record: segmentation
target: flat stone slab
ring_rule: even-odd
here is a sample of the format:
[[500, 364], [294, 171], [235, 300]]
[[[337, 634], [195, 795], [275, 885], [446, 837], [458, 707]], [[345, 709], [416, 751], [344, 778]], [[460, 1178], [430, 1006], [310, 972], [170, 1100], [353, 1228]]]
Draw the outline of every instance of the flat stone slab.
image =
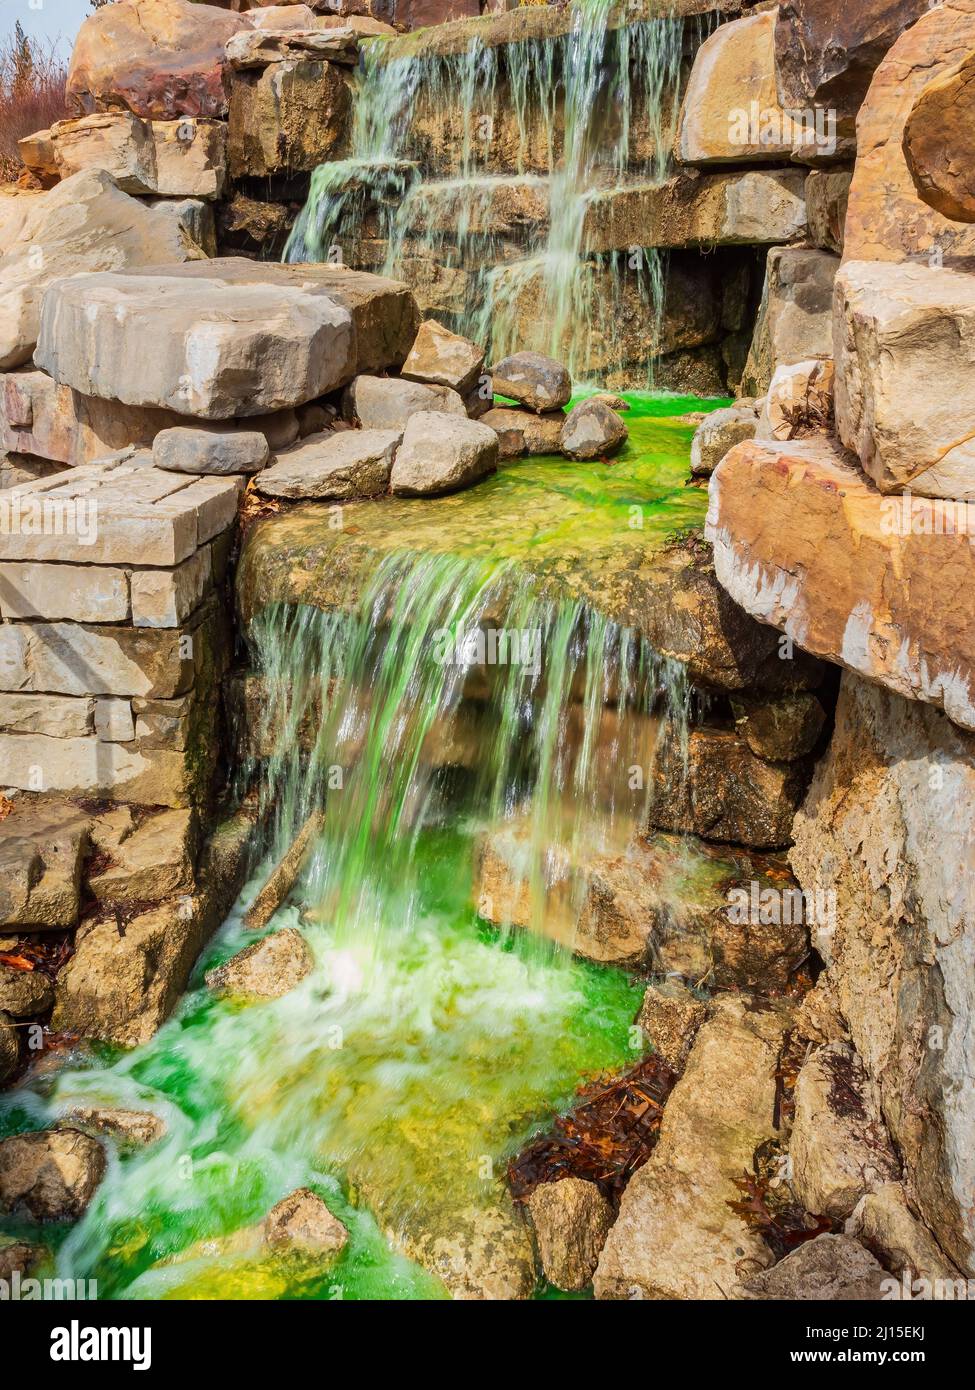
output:
[[0, 560], [37, 560], [112, 565], [175, 566], [233, 523], [244, 480], [239, 477], [197, 477], [153, 468], [150, 453], [144, 452], [125, 458], [90, 465], [18, 485], [0, 493]]
[[150, 267], [146, 274], [100, 274], [59, 281], [45, 297], [36, 362], [56, 380], [88, 395], [210, 419], [257, 415], [303, 404], [346, 383], [358, 372], [398, 366], [406, 357], [420, 321], [412, 293], [397, 282], [336, 267], [277, 265], [227, 257], [198, 263], [199, 274], [173, 273], [171, 268]]
[[864, 675], [905, 697], [932, 703], [965, 729], [975, 729], [975, 635], [970, 618], [970, 598], [975, 580], [975, 504], [914, 496], [883, 497], [834, 441], [824, 437], [793, 443], [747, 441], [730, 450], [712, 477], [706, 534], [713, 544], [716, 576], [737, 604], [760, 620], [786, 633], [800, 648]]

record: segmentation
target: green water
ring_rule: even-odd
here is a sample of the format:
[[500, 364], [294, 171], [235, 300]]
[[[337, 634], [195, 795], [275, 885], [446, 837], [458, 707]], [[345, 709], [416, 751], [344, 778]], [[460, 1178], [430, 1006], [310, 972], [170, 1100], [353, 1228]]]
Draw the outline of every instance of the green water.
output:
[[[417, 551], [402, 544], [373, 559], [369, 580], [352, 610], [275, 603], [258, 612], [249, 631], [253, 660], [267, 681], [266, 727], [277, 731], [273, 756], [255, 771], [267, 822], [266, 863], [274, 862], [311, 809], [325, 807], [325, 827], [298, 888], [268, 928], [299, 927], [314, 956], [314, 970], [280, 1001], [247, 1004], [210, 997], [202, 973], [254, 940], [241, 926], [245, 897], [205, 954], [175, 1015], [149, 1044], [122, 1055], [97, 1050], [0, 1098], [0, 1133], [43, 1127], [81, 1103], [154, 1111], [167, 1125], [165, 1138], [148, 1150], [111, 1155], [109, 1171], [83, 1220], [72, 1231], [32, 1233], [55, 1248], [60, 1277], [97, 1279], [101, 1298], [207, 1298], [422, 1299], [448, 1296], [438, 1278], [403, 1256], [425, 1232], [450, 1232], [472, 1212], [512, 1214], [503, 1181], [505, 1160], [567, 1104], [580, 1083], [640, 1056], [632, 1026], [642, 988], [619, 971], [582, 963], [546, 939], [567, 863], [626, 841], [640, 821], [643, 800], [625, 777], [660, 714], [684, 719], [688, 693], [681, 672], [584, 600], [545, 596], [534, 582], [531, 543], [502, 553]], [[465, 495], [472, 506], [493, 488], [515, 490], [523, 514], [547, 488], [597, 535], [616, 535], [636, 496], [645, 505], [655, 484], [668, 497], [690, 430], [671, 421], [684, 403], [634, 401], [629, 452], [616, 466], [569, 466], [555, 479], [543, 460], [527, 462]], [[272, 1204], [301, 1185], [315, 1189], [350, 1230], [348, 1247], [326, 1266], [262, 1251], [256, 1228]], [[486, 924], [475, 912], [477, 859], [483, 836], [501, 827], [523, 835], [522, 875], [532, 900], [531, 930]], [[499, 626], [533, 637], [521, 660], [491, 666], [477, 640]], [[473, 755], [445, 761], [430, 748], [468, 737], [474, 719]], [[317, 710], [311, 746], [297, 735]]]

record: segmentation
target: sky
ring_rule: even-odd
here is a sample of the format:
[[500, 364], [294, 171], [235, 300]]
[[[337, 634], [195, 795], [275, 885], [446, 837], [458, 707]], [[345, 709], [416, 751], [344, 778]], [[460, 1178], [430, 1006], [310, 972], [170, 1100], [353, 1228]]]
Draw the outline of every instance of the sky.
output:
[[68, 56], [81, 23], [90, 12], [87, 0], [0, 0], [0, 39], [6, 38], [19, 20], [28, 36], [49, 40], [61, 38], [65, 56]]

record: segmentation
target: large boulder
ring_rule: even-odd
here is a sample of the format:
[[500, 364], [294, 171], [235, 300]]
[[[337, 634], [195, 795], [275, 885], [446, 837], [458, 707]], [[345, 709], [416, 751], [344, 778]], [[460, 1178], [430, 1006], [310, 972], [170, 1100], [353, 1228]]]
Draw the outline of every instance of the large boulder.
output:
[[949, 219], [969, 223], [975, 221], [975, 145], [972, 134], [975, 97], [975, 54], [970, 54], [963, 61], [936, 78], [923, 89], [906, 123], [904, 134], [904, 152], [916, 189], [924, 202]]
[[883, 492], [909, 490], [922, 496], [975, 500], [975, 388], [968, 363], [975, 352], [975, 279], [968, 273], [913, 264], [846, 262], [836, 282], [834, 332], [836, 359], [836, 425], [841, 441], [857, 454], [866, 472]]
[[395, 496], [426, 496], [455, 491], [469, 486], [497, 469], [498, 439], [496, 432], [487, 425], [440, 411], [427, 411], [411, 415], [392, 466], [390, 485]]
[[223, 122], [186, 117], [171, 121], [146, 121], [129, 112], [111, 112], [56, 123], [45, 134], [49, 141], [59, 177], [64, 179], [87, 169], [101, 169], [110, 174], [124, 191], [137, 196], [152, 195], [177, 198], [216, 199], [222, 197], [226, 176], [226, 127]]
[[821, 0], [781, 0], [775, 24], [775, 66], [779, 99], [786, 108], [822, 107], [835, 109], [839, 120], [848, 125], [856, 116], [876, 68], [896, 39], [933, 6], [934, 0], [858, 0], [854, 5], [826, 4]]
[[502, 359], [493, 366], [491, 371], [495, 393], [514, 400], [538, 412], [550, 411], [560, 409], [568, 403], [571, 395], [571, 380], [567, 369], [560, 363], [537, 352], [523, 351]]
[[417, 413], [434, 411], [466, 418], [467, 414], [462, 398], [452, 388], [396, 378], [377, 377], [363, 373], [350, 384], [343, 398], [343, 407], [346, 418], [359, 423], [364, 430], [375, 431], [404, 430], [409, 419]]
[[140, 266], [165, 266], [201, 258], [203, 254], [176, 222], [121, 191], [109, 174], [97, 169], [75, 174], [47, 192], [25, 201], [17, 235], [0, 255], [0, 371], [29, 362], [37, 342], [42, 297], [53, 281], [85, 272], [123, 271]]
[[262, 473], [256, 484], [258, 491], [267, 496], [290, 499], [315, 498], [338, 500], [380, 495], [387, 490], [395, 451], [403, 435], [397, 430], [363, 429], [310, 435], [287, 451], [279, 453], [273, 465]]
[[897, 261], [931, 257], [934, 264], [963, 262], [975, 255], [975, 232], [968, 226], [950, 220], [922, 199], [914, 183], [904, 148], [906, 125], [917, 101], [929, 84], [955, 68], [975, 47], [975, 0], [947, 0], [922, 16], [898, 38], [877, 69], [857, 121], [857, 159], [849, 198], [844, 253], [847, 259]]
[[76, 1130], [67, 1128], [25, 1134], [0, 1141], [0, 1212], [26, 1212], [36, 1220], [76, 1220], [82, 1216], [104, 1175], [106, 1164], [104, 1150], [98, 1142]]
[[618, 452], [628, 439], [628, 430], [622, 419], [606, 402], [595, 397], [579, 403], [570, 411], [563, 424], [559, 442], [562, 451], [567, 457], [580, 461], [600, 459]]
[[475, 387], [484, 365], [484, 350], [469, 340], [446, 329], [435, 320], [428, 319], [421, 324], [416, 339], [402, 368], [403, 377], [437, 386], [448, 387], [463, 395]]
[[744, 997], [723, 996], [715, 1001], [713, 1015], [699, 1030], [684, 1072], [666, 1103], [657, 1144], [647, 1163], [632, 1176], [621, 1201], [619, 1214], [599, 1258], [594, 1284], [597, 1299], [633, 1298], [718, 1300], [733, 1297], [742, 1273], [765, 1269], [773, 1257], [760, 1236], [731, 1206], [741, 1196], [736, 1184], [751, 1168], [756, 1147], [776, 1136], [776, 1070], [789, 1015], [785, 1009], [757, 1006]]
[[709, 477], [728, 451], [738, 443], [754, 438], [758, 427], [758, 417], [753, 405], [740, 403], [735, 406], [719, 409], [708, 414], [698, 427], [691, 444], [691, 474], [696, 477]]
[[67, 80], [67, 98], [74, 108], [86, 114], [127, 108], [140, 116], [166, 120], [184, 116], [224, 117], [228, 111], [225, 47], [232, 35], [251, 27], [247, 19], [224, 8], [182, 0], [117, 0], [89, 16], [82, 25], [75, 44]]
[[308, 57], [297, 57], [265, 67], [234, 72], [231, 84], [228, 135], [228, 154], [231, 173], [236, 177], [260, 177], [312, 170], [327, 160], [341, 158], [345, 152], [352, 114], [352, 88], [347, 70], [333, 63]]
[[960, 726], [975, 730], [975, 641], [968, 607], [975, 569], [966, 504], [949, 504], [921, 497], [882, 497], [832, 440], [809, 439], [792, 443], [751, 442], [739, 445], [726, 456], [712, 477], [706, 535], [712, 541], [717, 578], [739, 606], [787, 635], [787, 649], [803, 649], [845, 666], [906, 696], [942, 707]]
[[[970, 966], [975, 945], [975, 822], [975, 739], [957, 730], [940, 712], [851, 675], [843, 675], [830, 752], [819, 765], [805, 803], [796, 819], [792, 864], [804, 890], [834, 895], [836, 930], [814, 936], [854, 1046], [871, 1084], [878, 1089], [883, 1118], [905, 1166], [905, 1178], [920, 1216], [957, 1267], [970, 1276], [975, 1272], [975, 1215], [971, 1199], [975, 1178], [975, 1151], [970, 1141], [975, 1119], [975, 1040], [967, 1023], [975, 1009], [975, 977]], [[940, 592], [955, 586], [941, 571], [934, 577]]]

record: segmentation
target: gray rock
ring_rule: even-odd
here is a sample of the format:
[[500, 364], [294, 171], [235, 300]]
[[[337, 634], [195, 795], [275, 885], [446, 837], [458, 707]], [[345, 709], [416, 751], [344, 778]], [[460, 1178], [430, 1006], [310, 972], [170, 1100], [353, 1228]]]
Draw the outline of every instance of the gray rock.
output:
[[448, 387], [464, 395], [475, 387], [484, 365], [484, 350], [469, 340], [446, 329], [431, 318], [421, 324], [415, 341], [401, 369], [403, 378], [430, 384]]
[[281, 997], [297, 986], [312, 970], [312, 956], [298, 929], [288, 928], [273, 933], [238, 953], [222, 966], [209, 971], [205, 977], [208, 988], [215, 993], [258, 999], [273, 999]]
[[160, 431], [153, 443], [153, 460], [156, 466], [166, 470], [194, 474], [211, 474], [222, 475], [258, 472], [267, 462], [270, 454], [265, 435], [254, 430], [225, 433], [198, 428], [175, 427]]
[[0, 965], [0, 1009], [16, 1018], [31, 1018], [45, 1012], [54, 1002], [54, 987], [49, 978], [38, 970], [29, 971], [19, 970], [7, 965]]
[[281, 498], [317, 498], [343, 500], [355, 497], [380, 495], [387, 490], [395, 451], [402, 437], [400, 430], [361, 429], [311, 435], [289, 450], [279, 454], [275, 463], [263, 472], [257, 482], [257, 490], [264, 495]]
[[536, 352], [524, 351], [507, 357], [493, 367], [492, 372], [495, 393], [517, 401], [540, 412], [558, 409], [566, 405], [571, 397], [571, 379], [566, 368], [555, 360]]
[[691, 474], [696, 477], [709, 477], [726, 453], [733, 447], [744, 440], [754, 438], [758, 427], [758, 417], [753, 408], [738, 405], [714, 411], [698, 427], [691, 444]]
[[392, 467], [391, 486], [394, 494], [404, 496], [436, 495], [467, 487], [496, 469], [499, 455], [498, 437], [495, 431], [482, 423], [436, 411], [427, 411], [411, 416]]
[[559, 1181], [539, 1184], [529, 1198], [528, 1209], [535, 1233], [545, 1278], [557, 1288], [566, 1291], [582, 1290], [591, 1284], [601, 1250], [614, 1219], [613, 1209], [594, 1183], [571, 1177]]
[[575, 406], [566, 419], [560, 435], [560, 448], [568, 457], [581, 461], [598, 459], [617, 452], [628, 439], [628, 429], [616, 412], [603, 401], [592, 398]]
[[314, 1255], [337, 1255], [348, 1242], [348, 1232], [344, 1224], [330, 1212], [324, 1201], [306, 1187], [291, 1193], [274, 1206], [265, 1220], [264, 1239], [269, 1247]]
[[409, 419], [416, 413], [434, 411], [466, 418], [467, 412], [462, 397], [450, 388], [393, 378], [359, 375], [347, 388], [343, 401], [343, 413], [346, 419], [359, 422], [364, 430], [404, 430]]
[[24, 1209], [37, 1220], [75, 1220], [83, 1214], [103, 1177], [105, 1169], [105, 1155], [101, 1144], [76, 1130], [66, 1128], [26, 1134], [0, 1141], [0, 1211], [9, 1212]]
[[739, 1296], [747, 1300], [792, 1301], [874, 1301], [883, 1299], [883, 1281], [888, 1278], [883, 1268], [863, 1246], [848, 1236], [825, 1234], [805, 1243], [773, 1267], [745, 1283]]

